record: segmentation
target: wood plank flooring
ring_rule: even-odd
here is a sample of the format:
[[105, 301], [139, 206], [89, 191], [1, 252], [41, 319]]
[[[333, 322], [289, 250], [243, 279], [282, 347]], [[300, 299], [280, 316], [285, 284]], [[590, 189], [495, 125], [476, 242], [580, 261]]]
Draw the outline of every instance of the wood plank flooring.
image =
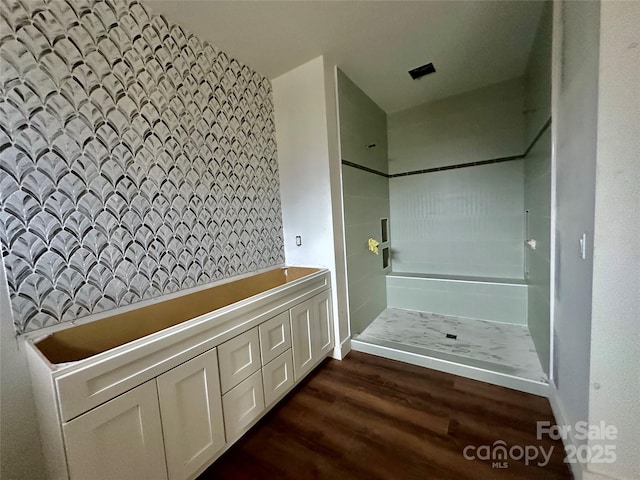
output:
[[[200, 476], [198, 480], [219, 479], [293, 479], [297, 480], [318, 479], [456, 479], [571, 479], [567, 465], [563, 463], [564, 451], [561, 443], [546, 439], [536, 440], [536, 421], [554, 421], [547, 399], [424, 368], [352, 351], [344, 361], [328, 360], [305, 380], [237, 443]], [[549, 465], [538, 467], [541, 457], [528, 463], [508, 458], [506, 468], [492, 468], [492, 460], [467, 460], [463, 454], [466, 445], [493, 447], [496, 441], [503, 441], [508, 448], [531, 445], [553, 451]]]

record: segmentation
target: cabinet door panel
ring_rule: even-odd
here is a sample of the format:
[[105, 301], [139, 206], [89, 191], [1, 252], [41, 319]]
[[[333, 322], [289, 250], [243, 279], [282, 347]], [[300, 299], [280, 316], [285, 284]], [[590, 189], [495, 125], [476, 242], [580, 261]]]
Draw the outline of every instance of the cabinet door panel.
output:
[[291, 337], [289, 317], [289, 313], [285, 311], [279, 315], [265, 322], [259, 326], [261, 353], [263, 366], [267, 364], [286, 351], [291, 348]]
[[226, 433], [229, 441], [235, 440], [253, 420], [263, 412], [265, 406], [261, 371], [258, 371], [228, 392], [223, 397], [223, 407]]
[[68, 422], [63, 424], [70, 480], [112, 480], [167, 479], [162, 431], [156, 386], [156, 381], [151, 380]]
[[168, 469], [170, 480], [175, 480], [188, 478], [209, 461], [219, 451], [224, 447], [225, 443], [221, 396], [218, 373], [217, 349], [212, 349], [169, 371], [157, 378]]
[[313, 305], [311, 300], [308, 300], [290, 309], [293, 358], [295, 381], [297, 381], [301, 378], [310, 370], [314, 363], [314, 350], [312, 341], [314, 328], [313, 321]]
[[222, 392], [225, 393], [261, 368], [260, 349], [259, 333], [257, 328], [254, 328], [222, 344], [218, 348], [218, 354], [220, 369], [220, 380]]
[[316, 356], [318, 359], [324, 356], [332, 350], [334, 345], [333, 338], [332, 308], [330, 290], [328, 290], [312, 298], [314, 306], [316, 334], [314, 341], [314, 345], [316, 349]]
[[262, 368], [265, 402], [266, 406], [270, 405], [286, 393], [294, 385], [293, 364], [291, 350], [288, 350]]

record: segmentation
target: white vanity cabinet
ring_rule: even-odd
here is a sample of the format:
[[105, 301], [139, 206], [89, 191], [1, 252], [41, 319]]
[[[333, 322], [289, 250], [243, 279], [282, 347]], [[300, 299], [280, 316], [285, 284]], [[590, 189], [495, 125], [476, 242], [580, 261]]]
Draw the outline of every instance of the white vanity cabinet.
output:
[[167, 479], [161, 420], [155, 380], [151, 380], [84, 414], [62, 425], [66, 451], [69, 477], [73, 480], [114, 480]]
[[254, 424], [306, 374], [328, 355], [333, 348], [329, 271], [318, 270], [285, 285], [193, 319], [76, 361], [52, 361], [38, 346], [38, 341], [28, 341], [26, 345], [45, 456], [51, 480], [193, 480]]
[[225, 445], [225, 439], [217, 354], [214, 348], [175, 368], [157, 377], [157, 384], [166, 456], [166, 461], [169, 479], [173, 480], [189, 478], [209, 462]]
[[330, 292], [324, 292], [296, 306], [290, 310], [294, 374], [296, 382], [307, 374], [333, 347], [333, 328], [331, 310], [331, 301]]

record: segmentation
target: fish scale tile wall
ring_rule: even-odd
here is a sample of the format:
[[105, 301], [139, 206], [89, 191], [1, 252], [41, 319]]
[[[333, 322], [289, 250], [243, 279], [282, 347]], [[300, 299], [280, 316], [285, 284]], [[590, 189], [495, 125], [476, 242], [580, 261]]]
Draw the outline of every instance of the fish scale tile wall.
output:
[[3, 0], [0, 36], [0, 240], [17, 332], [25, 332], [284, 262], [281, 216], [271, 86], [266, 78], [135, 2], [71, 0]]

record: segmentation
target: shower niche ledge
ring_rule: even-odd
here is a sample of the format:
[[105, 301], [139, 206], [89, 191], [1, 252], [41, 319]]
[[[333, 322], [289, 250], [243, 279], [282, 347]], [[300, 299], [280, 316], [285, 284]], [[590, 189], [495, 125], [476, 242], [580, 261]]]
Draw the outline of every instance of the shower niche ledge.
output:
[[43, 337], [31, 337], [25, 342], [46, 462], [50, 479], [193, 479], [205, 469], [333, 350], [330, 273], [325, 269], [284, 267], [222, 283], [200, 291], [55, 332]]

